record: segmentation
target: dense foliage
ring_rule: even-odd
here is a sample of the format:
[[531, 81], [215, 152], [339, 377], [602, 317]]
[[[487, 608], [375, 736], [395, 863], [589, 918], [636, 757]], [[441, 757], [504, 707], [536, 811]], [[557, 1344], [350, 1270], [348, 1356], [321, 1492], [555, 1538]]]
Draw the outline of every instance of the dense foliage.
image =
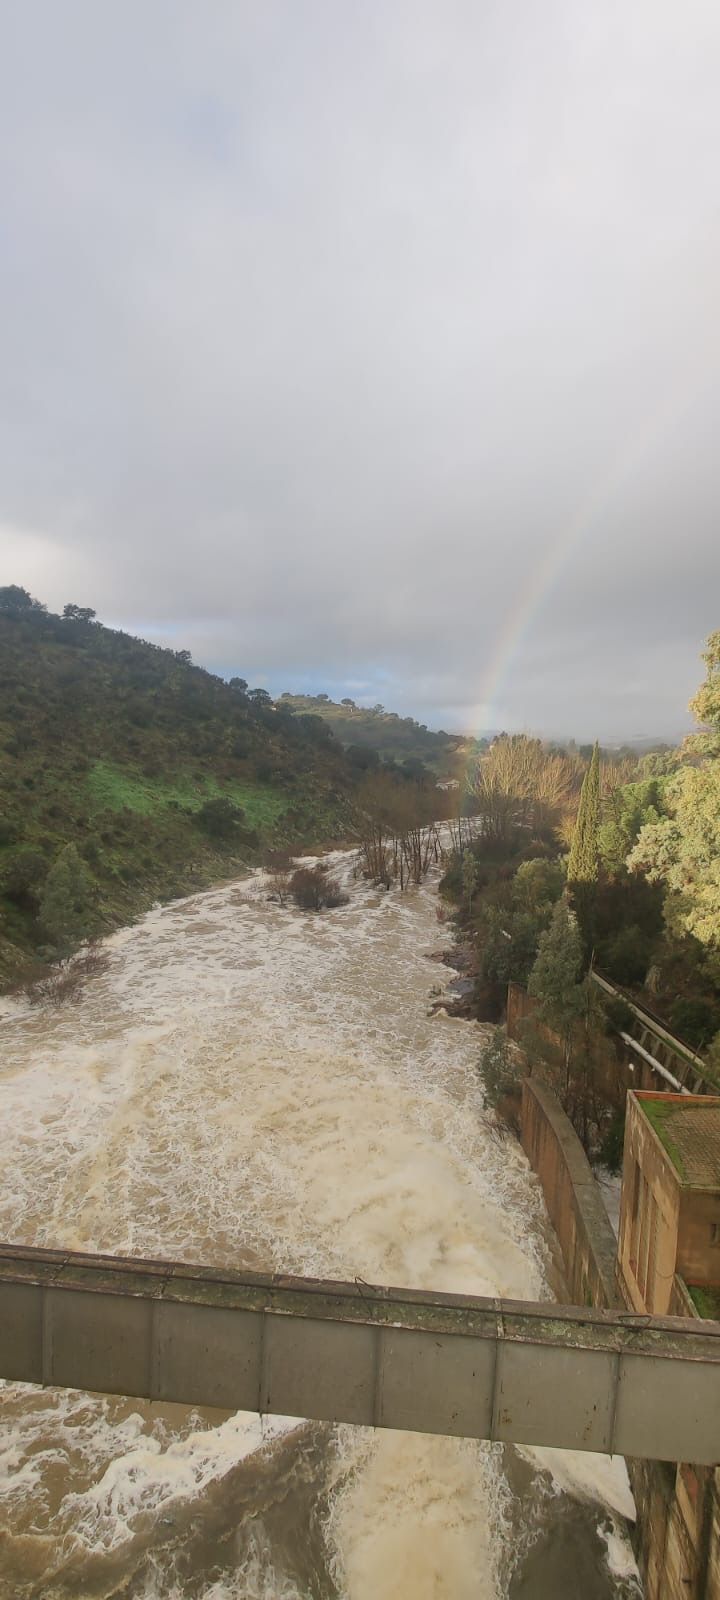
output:
[[590, 961], [664, 1017], [681, 1039], [720, 1060], [720, 636], [711, 637], [705, 658], [709, 673], [692, 706], [707, 725], [678, 751], [660, 748], [641, 756], [550, 746], [522, 735], [500, 736], [481, 756], [468, 784], [477, 822], [458, 831], [443, 882], [444, 892], [456, 901], [458, 920], [473, 949], [478, 1013], [484, 1021], [501, 1018], [509, 981], [525, 986], [529, 993], [528, 1014], [521, 1026], [530, 1062], [552, 1082], [588, 1148], [616, 1161], [621, 1142], [623, 1093], [618, 1075], [614, 1041], [627, 1020], [611, 1017], [588, 973]]

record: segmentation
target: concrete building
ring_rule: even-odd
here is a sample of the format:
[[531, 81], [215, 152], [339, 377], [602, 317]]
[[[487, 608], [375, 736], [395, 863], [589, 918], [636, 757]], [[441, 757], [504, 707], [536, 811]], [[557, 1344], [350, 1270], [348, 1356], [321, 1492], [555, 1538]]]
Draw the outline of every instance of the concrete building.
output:
[[628, 1094], [619, 1239], [619, 1262], [624, 1291], [633, 1310], [672, 1315], [680, 1290], [675, 1287], [676, 1276], [684, 1282], [701, 1315], [704, 1309], [703, 1298], [711, 1305], [720, 1286], [720, 1097], [634, 1092]]
[[[693, 1318], [720, 1319], [720, 1096], [632, 1092], [628, 1094], [618, 1253], [618, 1282], [627, 1303], [634, 1311]], [[641, 1538], [640, 1559], [646, 1600], [720, 1600], [720, 1469], [684, 1462], [676, 1464], [633, 1460], [629, 1464]], [[720, 1461], [720, 1414], [716, 1421]]]

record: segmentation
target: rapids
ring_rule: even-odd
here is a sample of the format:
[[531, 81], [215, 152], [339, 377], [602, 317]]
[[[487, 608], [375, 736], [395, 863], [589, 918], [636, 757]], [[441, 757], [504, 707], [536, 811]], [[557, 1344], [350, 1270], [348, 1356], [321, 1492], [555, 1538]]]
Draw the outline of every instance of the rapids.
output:
[[[262, 873], [154, 911], [107, 942], [111, 964], [65, 1009], [4, 1001], [1, 1091], [0, 1239], [33, 1244], [167, 1257], [521, 1298], [548, 1296], [552, 1267], [540, 1192], [516, 1143], [499, 1140], [484, 1112], [478, 1065], [485, 1034], [476, 1024], [428, 1017], [428, 991], [444, 971], [426, 958], [446, 942], [433, 882], [405, 894], [377, 892], [353, 877], [352, 857], [332, 858], [350, 893], [350, 904], [315, 917], [269, 903]], [[623, 1462], [602, 1458], [283, 1421], [3, 1385], [0, 1389], [0, 1598], [6, 1600], [66, 1600], [75, 1596], [208, 1600], [492, 1600], [583, 1593], [587, 1600], [638, 1593], [623, 1519], [633, 1511]]]

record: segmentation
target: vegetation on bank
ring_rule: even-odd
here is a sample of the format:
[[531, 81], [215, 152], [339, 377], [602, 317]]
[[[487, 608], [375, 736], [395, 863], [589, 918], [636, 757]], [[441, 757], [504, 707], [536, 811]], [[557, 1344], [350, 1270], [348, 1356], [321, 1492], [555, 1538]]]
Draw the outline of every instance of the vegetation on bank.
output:
[[[501, 736], [481, 758], [464, 800], [465, 813], [441, 887], [455, 903], [458, 922], [475, 955], [477, 1013], [489, 1021], [501, 1019], [509, 980], [525, 986], [536, 1006], [523, 1028], [531, 1058], [555, 1086], [587, 1147], [616, 1158], [621, 1144], [622, 1097], [614, 1088], [612, 1036], [628, 1022], [615, 1014], [617, 1003], [603, 1004], [587, 976], [590, 961], [659, 1014], [686, 1043], [720, 1069], [720, 633], [711, 636], [705, 656], [707, 677], [691, 707], [706, 726], [681, 747], [618, 760], [595, 747], [587, 762], [574, 750], [559, 750], [523, 736]], [[499, 1040], [493, 1057], [491, 1095], [512, 1076], [512, 1063]]]
[[348, 836], [357, 825], [357, 775], [322, 718], [274, 705], [268, 695], [236, 677], [228, 683], [191, 663], [188, 652], [166, 650], [99, 624], [90, 609], [69, 604], [62, 617], [48, 612], [24, 590], [11, 586], [0, 590], [0, 908], [0, 983], [18, 982], [87, 940], [126, 922], [155, 901], [198, 889], [278, 849], [297, 848]]

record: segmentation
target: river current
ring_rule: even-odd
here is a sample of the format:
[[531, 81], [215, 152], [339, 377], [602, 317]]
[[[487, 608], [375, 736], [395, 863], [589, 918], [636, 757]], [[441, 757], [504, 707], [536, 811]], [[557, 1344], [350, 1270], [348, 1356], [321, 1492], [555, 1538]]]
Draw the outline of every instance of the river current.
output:
[[[0, 1239], [31, 1244], [152, 1256], [520, 1298], [549, 1298], [554, 1280], [540, 1191], [516, 1142], [499, 1138], [484, 1110], [479, 1064], [485, 1033], [477, 1024], [429, 1016], [428, 991], [448, 974], [427, 957], [447, 944], [433, 880], [405, 894], [378, 892], [354, 877], [350, 855], [332, 857], [351, 903], [316, 917], [270, 903], [262, 873], [154, 911], [107, 942], [110, 965], [65, 1009], [5, 1000], [0, 1075]], [[564, 1595], [603, 1600], [639, 1594], [624, 1520], [633, 1510], [623, 1462], [559, 1451], [520, 1451], [479, 1443], [226, 1414], [0, 1384], [0, 1600], [67, 1600], [76, 1596], [138, 1600], [552, 1600]]]

